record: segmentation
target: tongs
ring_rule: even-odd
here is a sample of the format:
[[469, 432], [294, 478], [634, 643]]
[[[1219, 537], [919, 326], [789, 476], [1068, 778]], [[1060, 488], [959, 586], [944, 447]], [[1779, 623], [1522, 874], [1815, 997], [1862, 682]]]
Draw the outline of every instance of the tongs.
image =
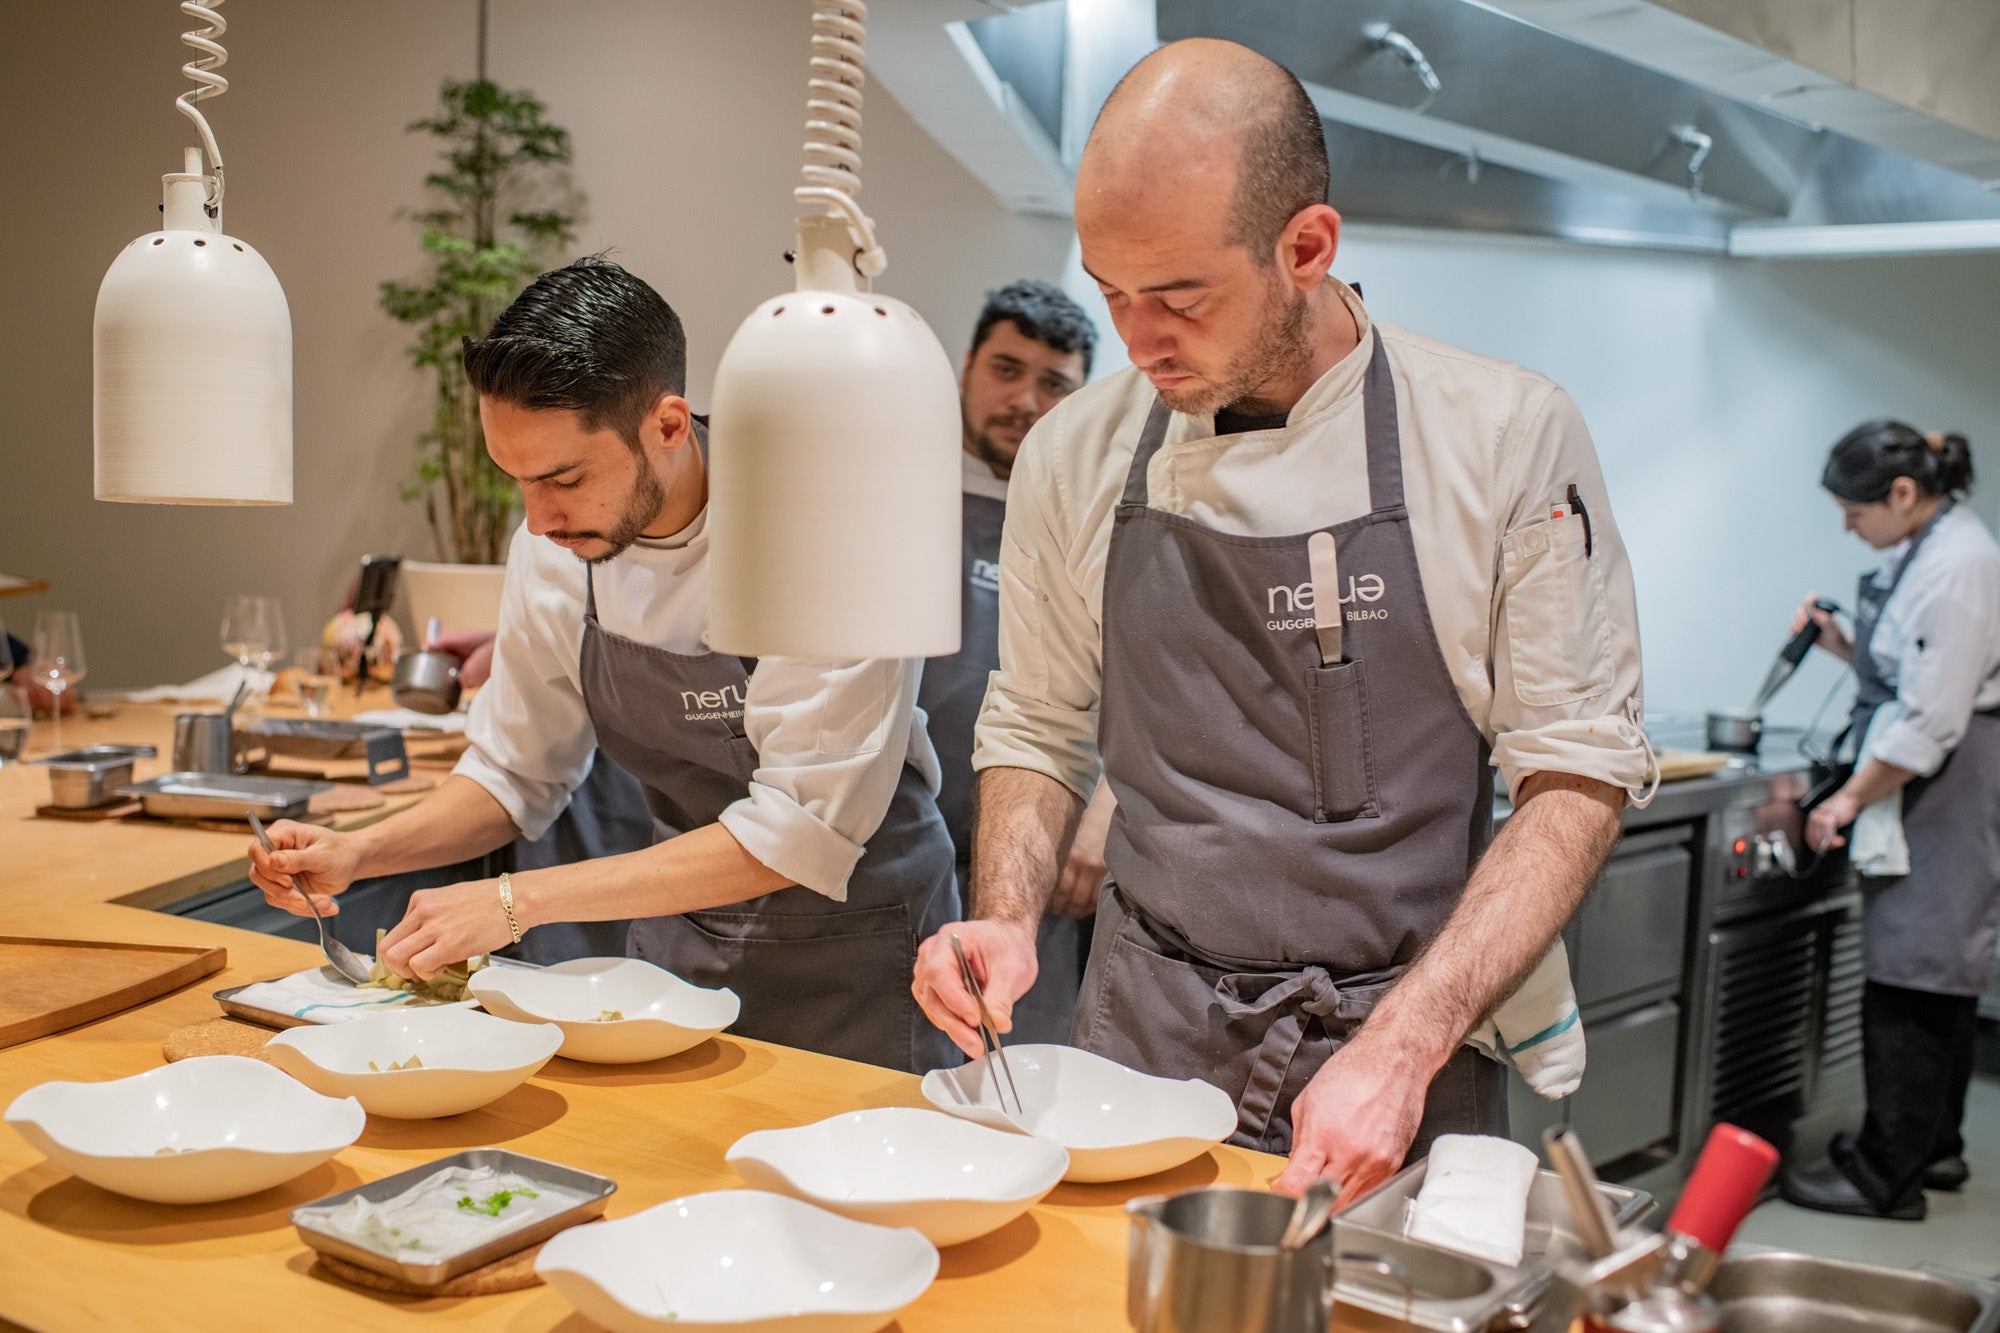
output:
[[989, 1066], [997, 1065], [1005, 1080], [1004, 1089], [1000, 1083], [995, 1084], [1002, 1112], [1007, 1111], [1005, 1094], [1011, 1092], [1014, 1103], [1012, 1114], [1018, 1119], [1026, 1114], [1008, 1062], [1001, 1047], [999, 1035], [984, 1000], [982, 991], [957, 933], [953, 931], [950, 942], [960, 970], [962, 982], [978, 1007], [982, 1045], [989, 1054]]

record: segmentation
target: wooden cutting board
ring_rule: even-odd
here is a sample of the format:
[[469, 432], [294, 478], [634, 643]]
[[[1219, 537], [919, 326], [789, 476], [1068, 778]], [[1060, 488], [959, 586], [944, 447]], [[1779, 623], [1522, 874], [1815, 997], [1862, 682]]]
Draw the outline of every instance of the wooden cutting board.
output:
[[87, 1023], [160, 996], [194, 980], [218, 972], [227, 964], [225, 948], [169, 946], [134, 943], [0, 935], [0, 1049]]
[[1712, 775], [1727, 765], [1729, 756], [1721, 753], [1666, 749], [1657, 752], [1657, 757], [1662, 782], [1671, 782]]

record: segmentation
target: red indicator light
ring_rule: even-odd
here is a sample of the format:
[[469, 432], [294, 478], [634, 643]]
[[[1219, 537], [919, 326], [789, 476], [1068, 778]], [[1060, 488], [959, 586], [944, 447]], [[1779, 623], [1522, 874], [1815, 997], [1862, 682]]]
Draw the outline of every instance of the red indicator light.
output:
[[1736, 855], [1741, 856], [1747, 852], [1748, 848], [1748, 843], [1746, 839], [1739, 838], [1734, 845], [1734, 851]]

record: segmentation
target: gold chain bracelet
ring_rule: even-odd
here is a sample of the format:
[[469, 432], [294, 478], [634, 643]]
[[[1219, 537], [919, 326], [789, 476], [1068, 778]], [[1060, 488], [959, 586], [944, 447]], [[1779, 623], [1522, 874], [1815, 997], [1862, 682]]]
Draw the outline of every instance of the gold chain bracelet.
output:
[[513, 943], [518, 944], [522, 941], [522, 931], [516, 918], [509, 872], [503, 872], [498, 879], [498, 892], [512, 938]]

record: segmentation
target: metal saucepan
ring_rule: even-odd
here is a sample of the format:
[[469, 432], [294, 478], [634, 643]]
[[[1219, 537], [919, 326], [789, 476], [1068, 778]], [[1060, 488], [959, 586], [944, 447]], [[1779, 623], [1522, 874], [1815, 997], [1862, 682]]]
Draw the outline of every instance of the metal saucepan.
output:
[[[461, 697], [460, 662], [452, 654], [435, 648], [403, 653], [396, 661], [392, 682], [392, 698], [397, 705], [421, 713], [436, 715], [449, 714], [456, 709]], [[433, 642], [440, 632], [440, 620], [432, 618], [427, 627], [424, 642]]]
[[1755, 753], [1761, 741], [1762, 729], [1761, 715], [1743, 709], [1708, 712], [1706, 722], [1706, 741], [1711, 750], [1744, 753]]

